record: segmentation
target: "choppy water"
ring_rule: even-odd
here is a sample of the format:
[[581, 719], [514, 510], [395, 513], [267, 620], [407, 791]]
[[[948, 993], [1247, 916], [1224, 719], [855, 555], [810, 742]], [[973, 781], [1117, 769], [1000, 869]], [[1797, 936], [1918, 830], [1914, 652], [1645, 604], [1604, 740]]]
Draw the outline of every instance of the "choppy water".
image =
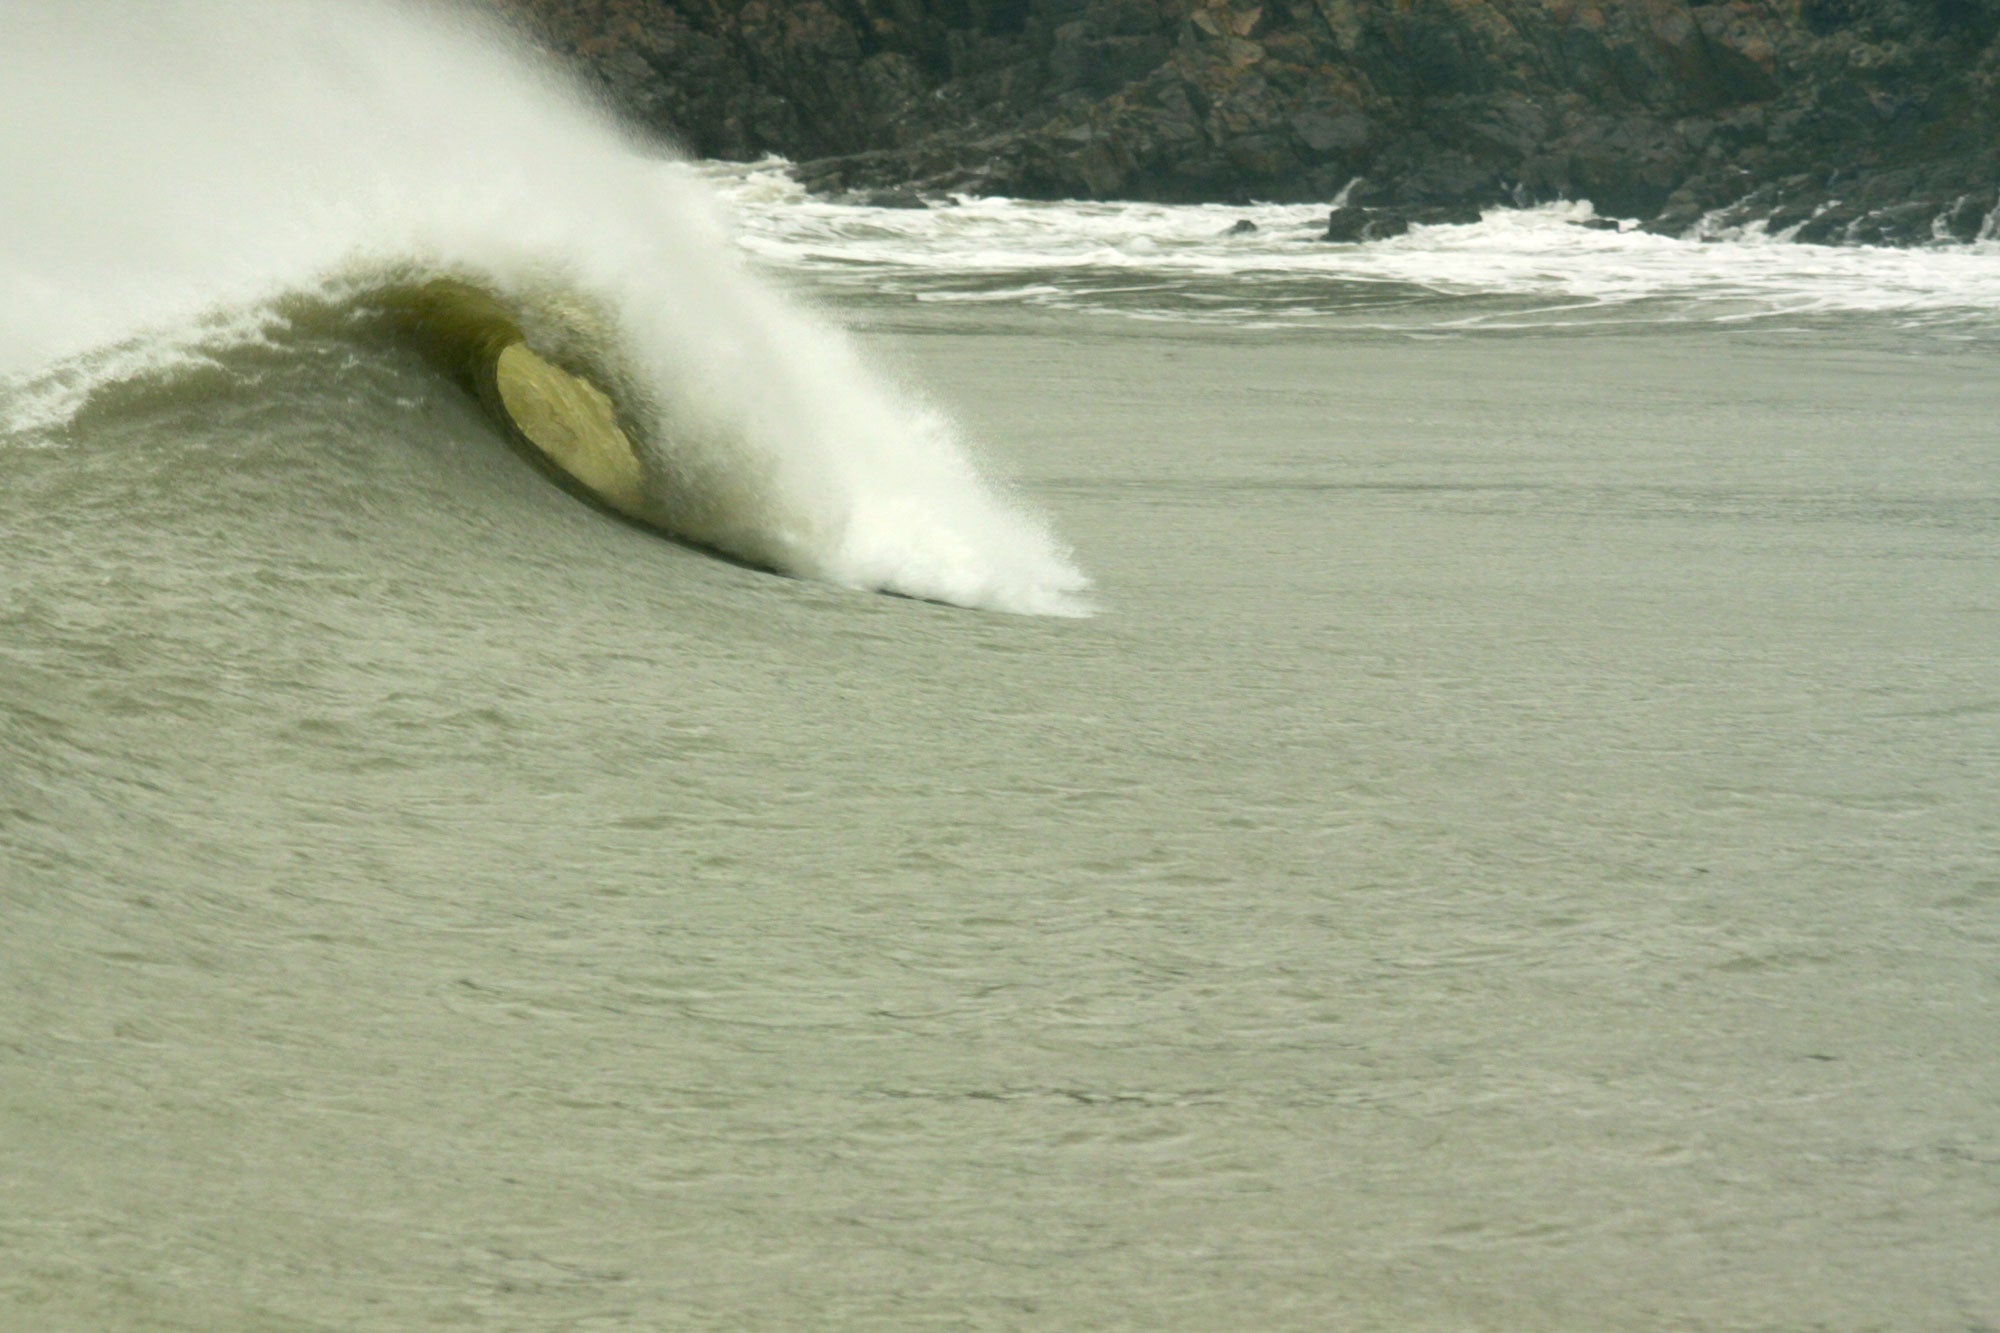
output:
[[[784, 579], [621, 525], [555, 489], [335, 271], [360, 223], [218, 288], [198, 331], [163, 300], [101, 352], [14, 318], [0, 499], [0, 1326], [39, 1329], [883, 1327], [1983, 1328], [2000, 1316], [2000, 437], [1988, 251], [1809, 252], [1751, 240], [1698, 246], [1582, 231], [1551, 211], [1360, 249], [1217, 233], [1242, 211], [982, 203], [924, 214], [841, 208], [791, 197], [767, 171], [710, 170], [727, 199], [710, 236], [672, 240], [812, 363], [755, 360], [804, 398], [834, 367], [927, 446], [811, 437], [839, 496], [900, 496], [898, 449], [969, 458], [945, 501], [872, 508], [900, 579], [1003, 572], [932, 589], [1038, 589], [1080, 611], [1061, 532], [1096, 583], [1094, 617], [1011, 615], [870, 595], [851, 565]], [[702, 381], [653, 336], [669, 308], [595, 361], [682, 392]], [[675, 166], [633, 162], [631, 229], [705, 204]], [[551, 226], [537, 260], [616, 276], [598, 230]], [[726, 258], [729, 243], [822, 309], [797, 316]], [[461, 218], [452, 180], [396, 217]], [[437, 53], [392, 23], [358, 49]], [[744, 328], [725, 305], [694, 341]]]

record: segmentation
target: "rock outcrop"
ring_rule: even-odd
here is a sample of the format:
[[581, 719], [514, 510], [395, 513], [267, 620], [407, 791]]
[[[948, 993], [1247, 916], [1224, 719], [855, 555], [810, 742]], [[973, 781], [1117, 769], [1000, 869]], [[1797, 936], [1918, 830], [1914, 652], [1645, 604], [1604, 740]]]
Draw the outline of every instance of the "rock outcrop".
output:
[[1600, 211], [1677, 235], [1755, 221], [1810, 242], [1914, 243], [1991, 234], [2000, 198], [2000, 4], [1992, 0], [743, 0], [484, 0], [517, 15], [553, 47], [580, 62], [628, 114], [702, 155], [743, 158], [782, 153], [813, 189], [1204, 201], [1345, 199], [1379, 229], [1432, 210], [1589, 198]]

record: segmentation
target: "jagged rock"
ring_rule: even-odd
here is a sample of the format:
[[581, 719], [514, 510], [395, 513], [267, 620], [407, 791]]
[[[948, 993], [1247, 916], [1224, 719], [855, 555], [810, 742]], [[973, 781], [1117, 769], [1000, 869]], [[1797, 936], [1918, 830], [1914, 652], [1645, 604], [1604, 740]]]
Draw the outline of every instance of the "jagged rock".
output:
[[1366, 238], [1370, 211], [1359, 207], [1345, 206], [1331, 210], [1325, 231], [1321, 239], [1334, 242], [1357, 242]]
[[1857, 205], [1833, 202], [1819, 210], [1798, 229], [1795, 239], [1802, 243], [1813, 244], [1840, 244], [1847, 241], [1850, 228], [1860, 221], [1863, 210]]
[[1960, 195], [1939, 217], [1940, 227], [1946, 238], [1968, 244], [1978, 238], [1986, 218], [1994, 206], [1994, 193], [1989, 190]]
[[1410, 226], [1409, 219], [1399, 212], [1348, 205], [1330, 211], [1326, 230], [1321, 239], [1326, 241], [1350, 243], [1384, 239], [1405, 234]]
[[1887, 244], [1908, 245], [1931, 239], [1931, 222], [1942, 210], [1940, 201], [1920, 200], [1886, 209], [1879, 209], [1864, 215], [1852, 229], [1847, 239], [1864, 244]]
[[1554, 0], [697, 0], [481, 0], [516, 17], [586, 69], [629, 116], [702, 154], [744, 158], [784, 153], [812, 190], [1000, 193], [1029, 197], [1126, 197], [1178, 201], [1324, 201], [1364, 174], [1373, 192], [1347, 201], [1425, 223], [1421, 210], [1590, 198], [1604, 214], [1643, 218], [1649, 230], [1684, 235], [1706, 216], [1800, 230], [1800, 239], [1929, 243], [1933, 229], [1963, 240], [1985, 217], [2000, 172], [2000, 6], [1985, 0], [1656, 0], [1627, 4]]

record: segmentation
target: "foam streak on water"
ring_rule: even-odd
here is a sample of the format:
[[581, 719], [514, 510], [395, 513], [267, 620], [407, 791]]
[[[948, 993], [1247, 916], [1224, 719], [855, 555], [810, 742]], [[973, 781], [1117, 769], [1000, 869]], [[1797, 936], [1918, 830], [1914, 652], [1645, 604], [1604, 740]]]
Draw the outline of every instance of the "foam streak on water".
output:
[[58, 423], [106, 383], [183, 369], [282, 320], [272, 304], [307, 296], [354, 300], [385, 282], [442, 273], [472, 280], [519, 307], [529, 329], [610, 384], [643, 440], [659, 524], [688, 539], [785, 572], [941, 600], [1020, 611], [1079, 612], [1083, 580], [1045, 529], [977, 475], [950, 423], [884, 382], [837, 331], [805, 315], [744, 271], [703, 186], [620, 135], [565, 85], [498, 33], [455, 11], [366, 0], [163, 0], [130, 10], [0, 0], [0, 187], [7, 230], [0, 285], [0, 408], [12, 428]]

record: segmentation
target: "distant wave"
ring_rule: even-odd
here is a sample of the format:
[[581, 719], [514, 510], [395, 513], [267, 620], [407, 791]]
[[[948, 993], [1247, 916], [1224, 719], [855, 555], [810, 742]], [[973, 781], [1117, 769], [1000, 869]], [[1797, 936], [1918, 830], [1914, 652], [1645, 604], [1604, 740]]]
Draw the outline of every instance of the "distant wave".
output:
[[53, 430], [116, 385], [213, 369], [296, 319], [365, 318], [393, 292], [440, 277], [467, 284], [503, 303], [537, 353], [584, 371], [615, 400], [644, 467], [644, 519], [681, 538], [785, 573], [961, 604], [1026, 612], [1083, 613], [1086, 582], [1043, 523], [977, 473], [950, 421], [884, 380], [839, 331], [799, 310], [745, 270], [705, 185], [624, 136], [566, 83], [500, 30], [452, 8], [356, 0], [158, 0], [110, 18], [91, 7], [0, 0], [0, 169], [12, 198], [0, 268], [0, 411], [11, 430]]

